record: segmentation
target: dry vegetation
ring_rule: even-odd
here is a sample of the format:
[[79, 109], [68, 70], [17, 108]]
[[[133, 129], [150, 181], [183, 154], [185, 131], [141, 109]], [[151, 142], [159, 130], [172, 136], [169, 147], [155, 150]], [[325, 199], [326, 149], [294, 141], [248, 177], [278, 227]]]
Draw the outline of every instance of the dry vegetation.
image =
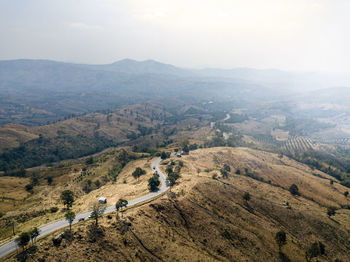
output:
[[[26, 191], [24, 186], [30, 183], [30, 178], [0, 177], [0, 211], [3, 215], [0, 222], [4, 226], [9, 221], [15, 220], [16, 233], [27, 230], [34, 226], [39, 226], [64, 216], [64, 207], [60, 198], [61, 192], [68, 189], [73, 191], [76, 199], [72, 209], [76, 213], [90, 210], [92, 205], [97, 201], [98, 197], [103, 196], [107, 198], [109, 205], [113, 205], [120, 198], [132, 199], [148, 193], [148, 187], [147, 180], [151, 177], [152, 173], [151, 166], [152, 158], [143, 158], [127, 163], [118, 175], [115, 182], [108, 175], [109, 170], [112, 168], [120, 151], [111, 151], [95, 157], [96, 163], [86, 167], [84, 162], [63, 162], [57, 166], [52, 168], [48, 168], [40, 167], [29, 170], [40, 174], [39, 185], [34, 187], [32, 194]], [[6, 239], [12, 235], [12, 231], [11, 227], [2, 227], [0, 240]], [[146, 174], [137, 179], [132, 177], [132, 173], [136, 167], [140, 167], [146, 171]], [[84, 192], [83, 187], [89, 179], [94, 187], [90, 192]], [[53, 181], [52, 185], [48, 185], [46, 178], [48, 176], [53, 176]], [[58, 212], [50, 212], [51, 207], [58, 207]], [[98, 187], [94, 185], [97, 180], [102, 185]]]
[[[350, 245], [350, 210], [338, 209], [335, 216], [329, 218], [326, 213], [326, 206], [350, 205], [350, 201], [342, 193], [347, 189], [337, 183], [330, 185], [329, 181], [331, 177], [307, 167], [286, 157], [280, 158], [278, 155], [245, 148], [213, 148], [191, 151], [190, 155], [181, 158], [184, 164], [178, 184], [171, 189], [177, 197], [165, 196], [149, 204], [125, 211], [124, 220], [116, 222], [115, 215], [109, 218], [105, 216], [102, 223], [103, 234], [95, 242], [91, 242], [87, 236], [87, 226], [93, 221], [87, 221], [74, 226], [75, 235], [71, 243], [64, 239], [60, 247], [53, 247], [51, 237], [40, 241], [38, 250], [34, 256], [35, 261], [45, 257], [45, 261], [202, 261], [279, 261], [283, 258], [292, 261], [305, 261], [305, 250], [315, 241], [320, 241], [326, 245], [326, 255], [319, 258], [319, 261], [333, 261], [337, 258], [347, 262]], [[279, 254], [274, 237], [279, 230], [284, 230], [287, 234], [287, 244], [282, 249], [283, 255]], [[297, 183], [301, 196], [292, 196], [287, 188], [293, 183]], [[223, 178], [219, 171], [226, 163], [231, 169], [227, 178]], [[248, 192], [252, 195], [249, 201], [242, 200], [244, 192]], [[216, 179], [212, 179], [213, 173], [218, 175]], [[145, 166], [146, 162], [135, 164]], [[135, 163], [130, 163], [130, 171]], [[241, 174], [235, 174], [239, 168]], [[288, 207], [282, 204], [288, 202]], [[176, 162], [180, 159], [173, 157]]]

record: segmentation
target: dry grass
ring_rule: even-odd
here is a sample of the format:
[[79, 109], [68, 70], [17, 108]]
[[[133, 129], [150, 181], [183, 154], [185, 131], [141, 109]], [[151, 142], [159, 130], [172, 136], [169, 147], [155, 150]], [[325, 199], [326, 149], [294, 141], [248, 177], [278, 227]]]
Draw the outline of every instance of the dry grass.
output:
[[[313, 175], [313, 171], [306, 166], [285, 157], [279, 159], [278, 155], [245, 148], [212, 148], [191, 151], [190, 155], [181, 158], [184, 164], [179, 181], [171, 190], [176, 193], [176, 199], [169, 199], [165, 196], [149, 204], [125, 211], [124, 218], [132, 224], [123, 235], [120, 230], [121, 225], [115, 221], [115, 215], [110, 219], [105, 218], [101, 221], [104, 231], [104, 237], [95, 242], [89, 242], [86, 238], [86, 226], [93, 221], [82, 222], [73, 227], [77, 233], [72, 243], [65, 242], [58, 248], [52, 248], [51, 236], [41, 241], [34, 260], [44, 257], [49, 261], [115, 261], [116, 257], [120, 261], [280, 261], [278, 249], [273, 236], [281, 229], [287, 233], [287, 245], [282, 248], [283, 253], [292, 261], [305, 261], [305, 250], [315, 241], [322, 241], [326, 246], [326, 256], [321, 257], [318, 261], [333, 261], [337, 258], [347, 261], [350, 247], [350, 210], [337, 210], [335, 217], [329, 218], [326, 213], [326, 205], [350, 204], [343, 194], [345, 188], [336, 183], [331, 187], [327, 175], [319, 172], [325, 179]], [[138, 188], [143, 188], [149, 174], [136, 181], [131, 177], [131, 173], [137, 165], [148, 169], [152, 160], [138, 160], [128, 164], [120, 175], [119, 180], [115, 185], [106, 185], [86, 198], [87, 202], [96, 198], [97, 193], [107, 195], [115, 190], [119, 197], [123, 195], [120, 183], [125, 178], [130, 192]], [[213, 174], [218, 174], [224, 163], [232, 167], [228, 179], [212, 179]], [[291, 183], [297, 184], [302, 195], [294, 197], [287, 189]], [[245, 168], [264, 179], [263, 183], [245, 175]], [[247, 202], [242, 197], [245, 192], [250, 192], [252, 199]], [[237, 169], [241, 169], [241, 175], [234, 174]], [[142, 194], [142, 189], [131, 196]], [[289, 208], [283, 205], [286, 200], [289, 204]]]
[[19, 146], [20, 144], [28, 141], [32, 139], [38, 138], [38, 135], [37, 135], [31, 131], [31, 129], [25, 126], [20, 125], [16, 124], [8, 124], [6, 125], [0, 126], [0, 149]]
[[[60, 200], [60, 195], [63, 190], [72, 190], [75, 194], [75, 201], [72, 208], [75, 213], [90, 211], [92, 205], [96, 202], [100, 196], [106, 197], [108, 201], [108, 205], [113, 205], [120, 198], [124, 198], [130, 200], [148, 193], [148, 180], [152, 174], [151, 166], [152, 160], [144, 158], [130, 162], [125, 166], [119, 175], [116, 182], [111, 181], [87, 194], [82, 191], [81, 183], [75, 180], [81, 173], [82, 165], [78, 164], [70, 165], [66, 168], [59, 168], [49, 169], [41, 168], [41, 172], [46, 176], [49, 175], [54, 177], [54, 181], [51, 186], [47, 185], [46, 179], [40, 179], [40, 185], [34, 187], [34, 194], [27, 193], [24, 188], [26, 184], [30, 183], [30, 179], [26, 178], [0, 177], [0, 211], [6, 214], [4, 218], [16, 216], [26, 213], [29, 214], [46, 209], [47, 211], [52, 207], [58, 207], [61, 211], [65, 208]], [[114, 159], [114, 153], [107, 155], [107, 160], [89, 167], [89, 175], [84, 179], [89, 179], [93, 182], [97, 180], [103, 181], [102, 177], [108, 175], [108, 170], [112, 167]], [[64, 213], [60, 211], [53, 213], [49, 212], [44, 215], [33, 218], [23, 223], [16, 224], [16, 228], [17, 232], [25, 231], [35, 226], [39, 226], [62, 217]], [[147, 172], [137, 180], [131, 176], [136, 167], [141, 167]], [[5, 234], [1, 235], [0, 240], [9, 237], [10, 231]]]
[[[72, 244], [65, 243], [60, 247], [53, 250], [51, 238], [41, 241], [39, 249], [34, 259], [45, 257], [49, 261], [53, 260], [76, 261], [114, 261], [117, 256], [119, 261], [280, 261], [278, 249], [273, 236], [281, 229], [287, 233], [287, 245], [283, 246], [282, 251], [291, 261], [305, 261], [305, 250], [315, 241], [322, 241], [326, 246], [326, 256], [321, 257], [318, 261], [333, 261], [336, 257], [348, 262], [350, 210], [338, 210], [336, 215], [331, 219], [326, 216], [326, 209], [321, 205], [325, 201], [336, 205], [343, 201], [338, 195], [341, 188], [336, 185], [337, 191], [323, 184], [321, 179], [312, 175], [307, 167], [286, 158], [280, 159], [275, 155], [243, 148], [214, 148], [194, 151], [182, 158], [185, 164], [180, 181], [172, 190], [177, 195], [176, 199], [169, 199], [165, 196], [149, 204], [126, 211], [124, 216], [131, 225], [123, 235], [120, 231], [120, 223], [115, 223], [115, 218], [103, 218], [104, 237], [92, 244], [85, 237], [86, 226], [91, 222], [87, 221], [73, 227], [77, 234]], [[312, 186], [310, 190], [318, 188], [324, 190], [317, 202], [301, 196], [295, 197], [280, 185], [258, 181], [243, 175], [235, 175], [232, 171], [228, 178], [215, 180], [210, 177], [224, 163], [230, 164], [232, 169], [248, 167], [256, 172], [270, 169], [269, 175], [265, 177], [271, 179], [278, 175], [282, 166], [286, 166], [284, 173], [286, 177], [282, 183], [288, 183], [294, 172], [298, 172], [295, 182], [301, 182], [301, 192], [305, 195], [304, 187]], [[242, 197], [244, 192], [250, 192], [252, 197], [248, 203]], [[282, 205], [283, 201], [289, 201], [290, 209]], [[266, 167], [261, 163], [268, 161], [272, 163]], [[217, 156], [218, 160], [214, 163], [213, 156]], [[202, 169], [198, 175], [197, 169]]]
[[18, 206], [22, 205], [23, 201], [28, 195], [29, 193], [25, 191], [24, 186], [29, 183], [29, 179], [25, 178], [7, 177], [0, 177], [0, 212], [6, 212], [10, 210], [16, 209], [19, 207]]

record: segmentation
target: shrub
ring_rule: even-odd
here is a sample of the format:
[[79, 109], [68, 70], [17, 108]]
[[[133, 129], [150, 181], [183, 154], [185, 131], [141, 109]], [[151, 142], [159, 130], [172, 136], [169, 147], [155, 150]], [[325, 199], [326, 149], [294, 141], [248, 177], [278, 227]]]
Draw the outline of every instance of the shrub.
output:
[[293, 195], [300, 195], [299, 190], [297, 186], [298, 185], [292, 184], [289, 189], [290, 193]]
[[327, 210], [327, 214], [330, 218], [330, 216], [334, 216], [336, 213], [336, 208], [334, 207], [328, 207]]
[[321, 242], [314, 242], [306, 252], [306, 257], [307, 261], [311, 261], [312, 258], [320, 256], [325, 254], [325, 245]]
[[250, 193], [249, 192], [245, 192], [243, 196], [243, 199], [248, 202], [251, 198]]
[[56, 213], [58, 211], [58, 207], [51, 207], [50, 210], [51, 213]]
[[147, 173], [146, 172], [146, 171], [142, 169], [139, 167], [138, 166], [132, 174], [132, 176], [136, 179], [137, 179], [141, 176]]
[[25, 186], [25, 190], [32, 193], [33, 187], [33, 185], [32, 184], [28, 184]]
[[279, 247], [279, 251], [281, 251], [282, 246], [286, 244], [287, 243], [286, 234], [284, 231], [280, 231], [276, 233], [275, 237], [276, 243], [277, 243]]

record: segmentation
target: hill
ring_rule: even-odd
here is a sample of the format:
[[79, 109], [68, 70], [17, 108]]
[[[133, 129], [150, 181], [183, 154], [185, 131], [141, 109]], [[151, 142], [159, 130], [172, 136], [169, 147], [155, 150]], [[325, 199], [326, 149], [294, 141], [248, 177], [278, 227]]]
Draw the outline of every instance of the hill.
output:
[[68, 63], [46, 60], [37, 60], [24, 59], [16, 60], [0, 61], [0, 124], [13, 123], [35, 126], [51, 123], [70, 117], [113, 108], [124, 105], [139, 103], [150, 100], [169, 99], [178, 99], [189, 104], [211, 100], [219, 100], [241, 106], [263, 104], [271, 101], [288, 99], [298, 91], [304, 91], [308, 89], [323, 88], [342, 85], [349, 86], [348, 77], [317, 73], [298, 73], [275, 70], [261, 70], [245, 68], [239, 68], [227, 70], [219, 69], [204, 69], [198, 70], [181, 68], [151, 60], [141, 61], [126, 59], [110, 64], [92, 65]]
[[[51, 238], [43, 239], [34, 255], [34, 259], [76, 261], [94, 261], [98, 260], [113, 261], [117, 258], [121, 261], [299, 261], [305, 261], [305, 251], [316, 241], [321, 241], [325, 246], [325, 253], [318, 261], [330, 261], [336, 258], [347, 261], [348, 257], [350, 230], [349, 210], [344, 208], [348, 206], [350, 202], [342, 193], [347, 189], [336, 182], [329, 184], [331, 177], [319, 171], [310, 168], [286, 157], [281, 158], [276, 154], [244, 148], [221, 148], [191, 150], [190, 155], [181, 157], [184, 164], [179, 181], [172, 189], [175, 195], [169, 194], [149, 204], [125, 212], [121, 220], [105, 217], [101, 225], [101, 230], [92, 239], [90, 221], [78, 224], [74, 228], [75, 233], [72, 239], [63, 241], [60, 247], [53, 247]], [[281, 230], [287, 233], [287, 244], [279, 251], [274, 238], [276, 233]], [[299, 188], [300, 195], [292, 195], [288, 189], [294, 182]], [[333, 206], [337, 208], [335, 216], [327, 217], [327, 206]], [[243, 200], [244, 192], [250, 192], [251, 200]], [[227, 176], [219, 175], [223, 167], [227, 172]], [[174, 162], [178, 162], [179, 158], [173, 157]]]

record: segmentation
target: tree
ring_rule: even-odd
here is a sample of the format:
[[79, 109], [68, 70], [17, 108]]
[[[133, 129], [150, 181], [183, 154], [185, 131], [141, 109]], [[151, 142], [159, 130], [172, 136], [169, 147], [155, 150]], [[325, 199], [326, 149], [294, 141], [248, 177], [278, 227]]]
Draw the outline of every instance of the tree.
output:
[[175, 184], [177, 179], [180, 177], [179, 173], [175, 172], [171, 172], [171, 174], [170, 172], [166, 180], [166, 182], [167, 186], [171, 186], [170, 187], [174, 185]]
[[228, 178], [228, 172], [223, 168], [221, 168], [220, 171], [223, 178]]
[[161, 159], [163, 160], [167, 158], [168, 157], [166, 153], [164, 151], [162, 152], [161, 153]]
[[106, 207], [99, 204], [100, 203], [95, 203], [93, 206], [92, 211], [90, 215], [91, 218], [95, 219], [95, 225], [98, 226], [98, 220], [100, 216], [102, 216], [105, 211]]
[[12, 218], [7, 218], [5, 221], [5, 225], [12, 228], [12, 232], [14, 236], [15, 234], [15, 220]]
[[325, 245], [321, 242], [314, 242], [306, 252], [306, 259], [307, 261], [311, 261], [312, 258], [320, 256], [325, 254]]
[[160, 180], [159, 179], [158, 174], [155, 173], [148, 181], [149, 190], [152, 192], [153, 192], [157, 191], [160, 184]]
[[146, 172], [146, 171], [139, 167], [138, 166], [132, 174], [132, 176], [136, 179], [137, 179], [141, 176], [147, 173]]
[[69, 212], [68, 210], [65, 214], [65, 218], [69, 224], [70, 228], [70, 232], [71, 230], [71, 226], [76, 216], [74, 212], [69, 210]]
[[189, 147], [186, 145], [185, 145], [182, 150], [184, 151], [182, 152], [188, 153], [189, 151]]
[[19, 236], [19, 237], [15, 239], [15, 241], [18, 246], [23, 248], [23, 252], [24, 250], [26, 245], [29, 243], [30, 239], [30, 234], [27, 232], [22, 232]]
[[33, 243], [38, 236], [39, 236], [40, 232], [40, 230], [36, 227], [35, 227], [31, 230], [29, 231], [31, 232], [29, 232], [32, 243], [33, 245]]
[[243, 198], [247, 203], [251, 198], [250, 193], [249, 192], [245, 192], [243, 196]]
[[165, 171], [168, 175], [173, 172], [173, 170], [171, 166], [167, 166], [166, 170]]
[[31, 177], [31, 183], [34, 187], [35, 186], [39, 185], [39, 180], [36, 176], [32, 176], [34, 177]]
[[70, 190], [64, 190], [61, 194], [61, 199], [63, 202], [63, 204], [67, 206], [67, 208], [68, 210], [70, 206], [71, 208], [74, 201], [74, 193]]
[[[120, 198], [122, 199], [120, 199], [116, 202], [115, 207], [117, 211], [118, 213], [119, 211], [119, 210], [127, 206], [128, 205], [128, 201], [124, 199]], [[118, 219], [118, 214], [117, 217]]]
[[282, 246], [286, 244], [287, 243], [286, 234], [284, 231], [280, 231], [276, 233], [275, 237], [276, 243], [277, 243], [279, 248], [279, 252], [281, 252], [281, 250]]
[[344, 194], [345, 197], [348, 197], [349, 193], [348, 191], [345, 191]]
[[228, 172], [232, 171], [231, 170], [230, 166], [226, 164], [225, 163], [223, 169]]
[[32, 192], [33, 188], [33, 185], [32, 184], [28, 184], [25, 186], [25, 190], [28, 192], [32, 193], [33, 191]]
[[299, 190], [297, 185], [293, 184], [292, 184], [289, 189], [290, 193], [293, 195], [300, 195]]
[[334, 207], [328, 207], [327, 209], [327, 213], [328, 217], [334, 216], [336, 213], [336, 208]]
[[53, 181], [53, 177], [51, 176], [47, 177], [48, 186], [49, 185], [51, 185]]
[[86, 159], [85, 163], [88, 165], [90, 165], [94, 163], [93, 157], [90, 157]]

